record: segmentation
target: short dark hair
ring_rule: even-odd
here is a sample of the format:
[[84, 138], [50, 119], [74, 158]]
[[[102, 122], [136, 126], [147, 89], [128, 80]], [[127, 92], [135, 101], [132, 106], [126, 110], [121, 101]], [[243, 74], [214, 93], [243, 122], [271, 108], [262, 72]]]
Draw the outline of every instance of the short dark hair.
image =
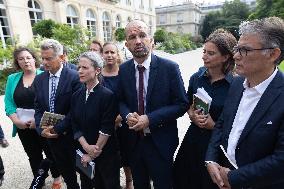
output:
[[67, 50], [66, 46], [63, 46], [63, 55], [68, 55], [68, 48]]
[[220, 28], [211, 33], [205, 41], [205, 43], [208, 42], [215, 44], [222, 56], [229, 55], [229, 56], [226, 62], [224, 62], [222, 70], [223, 73], [226, 74], [233, 71], [235, 64], [233, 57], [233, 48], [237, 43], [237, 41], [235, 37], [228, 31], [221, 28]]
[[39, 59], [37, 55], [36, 57], [36, 55], [35, 51], [34, 51], [31, 49], [27, 47], [19, 47], [15, 49], [13, 53], [13, 66], [16, 70], [20, 70], [21, 69], [20, 67], [17, 59], [19, 54], [24, 51], [26, 51], [30, 53], [35, 60], [35, 66], [37, 69], [40, 65]]
[[98, 40], [95, 39], [91, 41], [91, 44], [95, 44], [99, 45], [100, 49], [100, 53], [104, 52], [103, 51], [103, 48], [102, 43]]

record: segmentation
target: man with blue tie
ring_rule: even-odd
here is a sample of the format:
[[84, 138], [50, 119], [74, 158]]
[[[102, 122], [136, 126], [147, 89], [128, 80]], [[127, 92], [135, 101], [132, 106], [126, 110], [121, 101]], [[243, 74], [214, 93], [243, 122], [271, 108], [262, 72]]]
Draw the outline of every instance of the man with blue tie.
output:
[[[284, 21], [276, 16], [259, 20], [255, 20], [244, 22], [240, 25], [240, 38], [233, 51], [236, 65], [236, 72], [239, 76], [234, 80], [228, 93], [228, 97], [224, 105], [222, 116], [215, 125], [205, 159], [207, 168], [212, 179], [221, 189], [282, 189], [284, 185], [284, 104], [284, 74], [277, 69], [277, 65], [284, 59]], [[220, 145], [222, 145], [227, 154], [228, 158], [220, 152]], [[231, 164], [235, 164], [237, 169], [231, 168]]]
[[172, 189], [172, 166], [174, 153], [178, 144], [177, 122], [176, 119], [184, 114], [188, 108], [188, 104], [182, 78], [177, 64], [169, 60], [157, 56], [151, 53], [153, 45], [153, 39], [149, 34], [149, 28], [144, 22], [137, 20], [129, 22], [126, 28], [126, 46], [134, 57], [120, 66], [119, 75], [119, 87], [120, 114], [128, 124], [129, 130], [128, 136], [130, 152], [129, 155], [130, 165], [133, 176], [134, 186], [135, 189], [150, 189], [150, 179], [152, 180], [155, 189]]
[[[35, 119], [37, 130], [43, 137], [47, 138], [49, 146], [54, 157], [57, 165], [63, 177], [68, 189], [79, 189], [75, 168], [75, 147], [74, 145], [72, 128], [70, 122], [70, 115], [69, 113], [72, 94], [80, 88], [81, 86], [77, 72], [62, 65], [62, 58], [63, 50], [62, 46], [58, 41], [50, 39], [44, 40], [41, 45], [41, 55], [43, 64], [46, 71], [36, 77], [34, 81], [35, 93]], [[40, 121], [45, 111], [65, 115], [65, 117], [62, 121], [55, 125], [51, 125], [44, 128], [39, 128]]]

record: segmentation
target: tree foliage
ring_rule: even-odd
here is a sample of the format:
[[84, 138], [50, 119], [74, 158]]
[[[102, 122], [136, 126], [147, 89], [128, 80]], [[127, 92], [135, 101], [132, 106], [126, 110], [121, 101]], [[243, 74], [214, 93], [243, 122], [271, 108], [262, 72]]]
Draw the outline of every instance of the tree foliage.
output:
[[257, 0], [257, 5], [255, 11], [249, 15], [249, 19], [252, 19], [261, 18], [275, 16], [279, 17], [284, 18], [284, 0]]
[[232, 33], [237, 37], [238, 37], [238, 31], [237, 33], [238, 27], [239, 25], [242, 20], [246, 20], [249, 15], [249, 8], [247, 4], [238, 0], [228, 2], [227, 0], [224, 4], [221, 10], [221, 11], [212, 12], [207, 15], [204, 20], [203, 25], [201, 29], [201, 34], [204, 39], [206, 39], [209, 35], [211, 33], [218, 28], [222, 27], [223, 28], [228, 30]]
[[154, 35], [154, 39], [155, 43], [165, 42], [168, 36], [167, 37], [167, 33], [165, 29], [162, 28], [157, 30], [156, 31]]
[[117, 28], [115, 31], [115, 35], [114, 33], [116, 41], [120, 42], [125, 40], [126, 39], [125, 30], [124, 28]]
[[32, 29], [33, 29], [34, 33], [46, 38], [50, 38], [54, 35], [53, 30], [55, 28], [59, 25], [54, 21], [50, 19], [46, 20], [43, 20], [39, 22], [35, 23]]

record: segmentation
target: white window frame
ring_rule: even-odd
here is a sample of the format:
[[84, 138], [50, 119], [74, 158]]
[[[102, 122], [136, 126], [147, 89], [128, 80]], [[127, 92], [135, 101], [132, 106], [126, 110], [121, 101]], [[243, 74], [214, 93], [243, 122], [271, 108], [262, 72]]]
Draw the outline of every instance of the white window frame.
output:
[[[67, 4], [66, 13], [66, 23], [72, 27], [73, 28], [77, 25], [79, 24], [79, 17], [77, 12], [75, 8], [73, 7], [75, 6], [73, 6], [69, 4], [68, 6]], [[68, 18], [70, 19], [70, 23], [68, 23]], [[75, 14], [75, 15], [73, 14], [74, 12]]]
[[[28, 5], [30, 1], [31, 1], [32, 5], [32, 7], [30, 7], [28, 6], [29, 14], [32, 13], [34, 17], [33, 20], [30, 16], [30, 21], [32, 26], [36, 23], [42, 20], [43, 18], [42, 9], [40, 8], [41, 9], [36, 8], [35, 3], [38, 4], [39, 8], [40, 6], [40, 4], [35, 0], [30, 0], [28, 1]], [[38, 13], [41, 15], [41, 18], [38, 18], [37, 12]], [[33, 22], [34, 20], [34, 24]]]
[[109, 13], [105, 11], [105, 13], [104, 11], [102, 17], [103, 25], [103, 32], [104, 40], [105, 42], [113, 40], [112, 39], [112, 30], [110, 14]]
[[88, 9], [86, 13], [86, 22], [88, 30], [90, 31], [91, 37], [95, 37], [97, 34], [96, 24], [97, 24], [96, 16], [92, 10], [90, 9]]

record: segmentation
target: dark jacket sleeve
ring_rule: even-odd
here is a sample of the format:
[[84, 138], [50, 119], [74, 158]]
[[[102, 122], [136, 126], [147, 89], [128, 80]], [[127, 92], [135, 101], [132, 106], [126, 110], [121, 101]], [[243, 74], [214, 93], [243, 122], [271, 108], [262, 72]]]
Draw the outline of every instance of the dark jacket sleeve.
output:
[[116, 99], [114, 94], [112, 93], [104, 96], [104, 99], [102, 103], [103, 109], [101, 121], [101, 126], [100, 131], [105, 134], [112, 135], [113, 135], [115, 126], [115, 120], [117, 115], [118, 109], [118, 105], [115, 99]]

